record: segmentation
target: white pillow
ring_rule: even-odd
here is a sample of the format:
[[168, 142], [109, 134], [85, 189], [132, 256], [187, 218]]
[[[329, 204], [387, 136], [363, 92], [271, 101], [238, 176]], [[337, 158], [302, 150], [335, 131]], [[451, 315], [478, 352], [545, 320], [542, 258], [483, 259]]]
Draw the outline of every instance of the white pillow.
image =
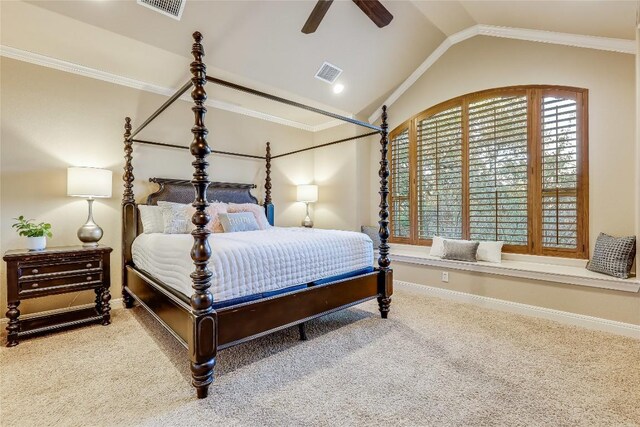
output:
[[432, 240], [432, 245], [430, 251], [430, 256], [432, 256], [442, 258], [444, 255], [444, 240], [443, 238], [438, 236], [434, 236]]
[[495, 263], [501, 263], [501, 254], [504, 241], [480, 241], [476, 256], [478, 261], [483, 261]]
[[160, 206], [138, 205], [139, 212], [144, 234], [157, 233], [164, 233], [164, 226], [163, 215]]
[[189, 233], [193, 230], [194, 226], [191, 220], [192, 215], [195, 210], [192, 205], [169, 202], [159, 201], [158, 204], [162, 212], [164, 226], [162, 231], [166, 234], [185, 234]]
[[[500, 241], [480, 241], [476, 256], [478, 261], [481, 261], [497, 263], [501, 263], [501, 253], [504, 242]], [[430, 252], [430, 256], [442, 258], [444, 255], [444, 238], [434, 235]], [[454, 239], [445, 239], [448, 240], [456, 240], [465, 242], [469, 242], [468, 240]]]

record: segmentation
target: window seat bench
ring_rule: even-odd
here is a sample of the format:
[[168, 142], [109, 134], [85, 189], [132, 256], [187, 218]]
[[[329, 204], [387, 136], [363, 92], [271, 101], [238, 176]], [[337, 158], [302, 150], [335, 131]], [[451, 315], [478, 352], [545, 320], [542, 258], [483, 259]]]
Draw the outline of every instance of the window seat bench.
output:
[[502, 253], [502, 263], [493, 263], [480, 261], [475, 263], [462, 261], [446, 260], [428, 255], [429, 247], [406, 245], [392, 244], [390, 252], [392, 267], [394, 262], [422, 265], [444, 269], [466, 271], [536, 280], [566, 284], [592, 287], [637, 293], [640, 289], [640, 279], [636, 277], [621, 279], [586, 270], [586, 260], [513, 254]]

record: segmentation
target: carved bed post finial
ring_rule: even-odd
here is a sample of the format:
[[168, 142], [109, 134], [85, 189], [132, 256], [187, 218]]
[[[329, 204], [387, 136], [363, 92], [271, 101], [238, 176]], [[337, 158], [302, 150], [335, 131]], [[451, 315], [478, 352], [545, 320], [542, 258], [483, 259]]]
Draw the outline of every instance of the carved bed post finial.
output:
[[217, 344], [216, 313], [212, 308], [213, 297], [209, 290], [212, 273], [208, 268], [208, 263], [211, 256], [211, 250], [208, 240], [210, 232], [206, 227], [211, 218], [206, 211], [207, 204], [206, 193], [210, 183], [207, 172], [208, 164], [205, 158], [212, 152], [206, 140], [208, 131], [203, 121], [207, 110], [204, 105], [207, 95], [204, 86], [206, 82], [206, 66], [202, 60], [204, 52], [201, 33], [195, 32], [193, 36], [192, 54], [194, 59], [190, 66], [193, 87], [191, 94], [193, 101], [194, 124], [192, 128], [193, 140], [190, 146], [190, 152], [195, 158], [192, 164], [194, 168], [192, 183], [195, 190], [195, 199], [193, 205], [196, 209], [191, 220], [196, 227], [192, 232], [194, 242], [191, 253], [195, 268], [191, 276], [194, 292], [190, 298], [192, 323], [189, 338], [189, 347], [192, 377], [192, 382], [200, 399], [207, 396], [209, 386], [213, 380], [213, 372]]
[[122, 201], [122, 263], [123, 267], [122, 274], [122, 302], [125, 308], [132, 308], [134, 302], [133, 297], [126, 291], [127, 281], [127, 273], [126, 266], [132, 263], [131, 245], [136, 236], [137, 216], [133, 186], [134, 179], [132, 161], [132, 154], [133, 150], [131, 138], [131, 119], [126, 116], [124, 128], [124, 143], [125, 161], [123, 177], [124, 185], [124, 189]]
[[[390, 173], [388, 159], [388, 137], [387, 108], [385, 104], [382, 108], [381, 138], [380, 140], [381, 150], [380, 148], [381, 157], [379, 173], [380, 180], [379, 229], [379, 235], [380, 239], [378, 265], [380, 270], [386, 274], [391, 272], [390, 265], [388, 240], [390, 235], [389, 224], [389, 212], [388, 197], [389, 193], [388, 180]], [[381, 290], [379, 298], [378, 296], [379, 309], [383, 318], [386, 318], [390, 309], [391, 297], [391, 282], [390, 274]]]

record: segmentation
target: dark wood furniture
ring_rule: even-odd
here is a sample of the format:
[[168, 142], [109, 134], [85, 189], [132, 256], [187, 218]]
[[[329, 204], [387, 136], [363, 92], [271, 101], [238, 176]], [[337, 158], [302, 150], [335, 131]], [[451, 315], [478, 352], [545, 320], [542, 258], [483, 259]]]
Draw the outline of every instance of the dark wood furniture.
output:
[[[3, 258], [7, 263], [8, 309], [6, 315], [9, 320], [7, 328], [7, 348], [17, 345], [20, 338], [90, 323], [101, 323], [107, 326], [110, 322], [110, 258], [111, 248], [104, 246], [88, 248], [80, 246], [46, 248], [42, 251], [12, 250], [7, 252]], [[21, 300], [65, 293], [81, 291], [92, 289], [96, 292], [95, 307], [65, 311], [55, 314], [34, 316], [21, 320], [19, 308]]]
[[[133, 132], [130, 118], [125, 118], [124, 149], [125, 153], [124, 186], [122, 205], [123, 241], [122, 253], [123, 259], [122, 293], [124, 306], [130, 309], [136, 300], [188, 349], [192, 375], [192, 383], [200, 399], [206, 397], [213, 377], [217, 351], [291, 326], [302, 325], [308, 320], [376, 298], [382, 318], [388, 317], [393, 289], [388, 246], [389, 231], [388, 180], [389, 174], [388, 153], [388, 129], [386, 107], [383, 107], [382, 124], [378, 126], [341, 116], [248, 88], [207, 76], [203, 56], [202, 35], [196, 31], [192, 48], [193, 61], [191, 65], [192, 78]], [[264, 208], [269, 222], [273, 224], [274, 207], [271, 201], [271, 163], [276, 158], [294, 154], [298, 151], [272, 156], [271, 147], [267, 142], [266, 156], [215, 151], [207, 143], [208, 130], [204, 124], [206, 93], [204, 86], [208, 82], [301, 108], [373, 130], [380, 134], [380, 192], [379, 233], [381, 241], [377, 268], [373, 272], [218, 309], [213, 308], [213, 298], [210, 291], [212, 272], [207, 268], [212, 251], [208, 237], [210, 233], [205, 227], [211, 219], [205, 210], [209, 201], [258, 203], [249, 191], [255, 185], [247, 184], [214, 183], [209, 181], [207, 156], [212, 153], [266, 160], [266, 169]], [[157, 142], [137, 140], [135, 136], [190, 88], [193, 101], [194, 123], [192, 128], [193, 140], [189, 148], [193, 157], [193, 180], [151, 179], [160, 185], [160, 190], [147, 197], [147, 204], [155, 204], [159, 201], [192, 202], [196, 210], [192, 218], [195, 229], [191, 233], [194, 239], [191, 255], [196, 270], [191, 274], [193, 293], [188, 300], [163, 284], [161, 277], [153, 277], [135, 266], [132, 255], [132, 242], [142, 231], [133, 189], [134, 176], [132, 162], [133, 142], [180, 148], [185, 147]], [[362, 135], [334, 142], [338, 143], [364, 137]], [[306, 338], [303, 326], [299, 326], [302, 340]]]

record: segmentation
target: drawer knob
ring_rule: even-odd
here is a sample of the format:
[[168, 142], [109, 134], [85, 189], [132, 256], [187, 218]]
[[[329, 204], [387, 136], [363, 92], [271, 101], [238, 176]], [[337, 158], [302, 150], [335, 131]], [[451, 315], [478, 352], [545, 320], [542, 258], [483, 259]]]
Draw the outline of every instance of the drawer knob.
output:
[[89, 281], [93, 280], [92, 279], [92, 276], [87, 276], [86, 280]]
[[32, 283], [31, 286], [32, 288], [36, 288], [40, 285], [37, 283]]
[[87, 263], [86, 266], [86, 268], [91, 268], [92, 266], [92, 264], [91, 263]]
[[38, 274], [39, 272], [40, 271], [36, 268], [35, 268], [33, 269], [32, 270], [32, 274]]

